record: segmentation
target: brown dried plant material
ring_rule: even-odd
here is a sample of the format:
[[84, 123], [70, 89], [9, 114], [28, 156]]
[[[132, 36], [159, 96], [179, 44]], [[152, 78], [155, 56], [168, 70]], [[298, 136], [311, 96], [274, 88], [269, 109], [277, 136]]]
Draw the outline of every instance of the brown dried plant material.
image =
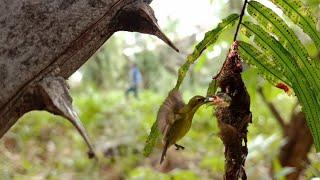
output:
[[245, 86], [241, 77], [242, 67], [241, 61], [240, 57], [238, 53], [238, 43], [239, 42], [235, 41], [221, 70], [215, 78], [222, 91], [218, 93], [224, 93], [231, 97], [231, 102], [229, 106], [216, 106], [216, 116], [218, 120], [218, 125], [220, 129], [220, 137], [224, 144], [225, 148], [225, 172], [224, 179], [231, 180], [243, 179], [247, 179], [244, 167], [246, 158], [248, 153], [247, 144], [247, 132], [248, 123], [251, 123], [252, 116], [250, 110], [250, 98]]

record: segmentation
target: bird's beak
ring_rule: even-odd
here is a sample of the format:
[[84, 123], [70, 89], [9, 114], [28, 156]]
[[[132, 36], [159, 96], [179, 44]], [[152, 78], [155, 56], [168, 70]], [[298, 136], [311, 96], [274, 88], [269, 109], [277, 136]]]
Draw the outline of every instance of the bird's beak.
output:
[[214, 98], [212, 97], [206, 97], [204, 101], [206, 103], [215, 101], [214, 100]]
[[207, 102], [209, 106], [212, 105], [218, 106], [221, 107], [226, 107], [230, 106], [231, 100], [232, 99], [226, 98], [230, 96], [225, 97], [221, 97], [218, 95], [216, 95], [211, 97], [206, 97], [204, 101], [206, 104]]

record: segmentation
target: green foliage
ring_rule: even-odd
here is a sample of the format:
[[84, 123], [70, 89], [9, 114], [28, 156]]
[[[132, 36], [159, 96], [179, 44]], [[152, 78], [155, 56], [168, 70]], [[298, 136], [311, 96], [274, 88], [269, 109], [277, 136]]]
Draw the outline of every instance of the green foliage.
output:
[[237, 20], [238, 20], [239, 16], [238, 14], [232, 14], [226, 18], [222, 20], [222, 22], [218, 24], [218, 26], [214, 29], [206, 33], [204, 39], [197, 44], [194, 49], [193, 53], [187, 56], [187, 59], [185, 63], [180, 67], [179, 72], [178, 79], [176, 84], [175, 89], [179, 89], [179, 88], [185, 77], [187, 72], [192, 64], [197, 60], [204, 50], [205, 50], [210, 46], [216, 42], [223, 31], [224, 31], [228, 28], [233, 26]]
[[[290, 27], [275, 13], [270, 9], [255, 1], [250, 1], [248, 7], [248, 12], [260, 25], [249, 22], [242, 23], [242, 31], [248, 38], [252, 37], [254, 43], [261, 49], [258, 50], [244, 42], [240, 42], [240, 54], [250, 63], [258, 67], [262, 73], [270, 82], [274, 84], [281, 80], [292, 87], [298, 98], [308, 119], [308, 124], [311, 130], [317, 150], [320, 151], [320, 83], [319, 75], [320, 75], [319, 63], [313, 62], [306, 49]], [[319, 32], [316, 31], [315, 21], [312, 17], [308, 8], [303, 6], [301, 2], [297, 0], [272, 0], [276, 5], [281, 8], [284, 12], [293, 22], [301, 27], [305, 33], [309, 35], [319, 50]]]
[[[188, 55], [186, 62], [180, 67], [179, 72], [178, 79], [176, 84], [175, 89], [179, 89], [179, 88], [185, 77], [191, 65], [192, 64], [199, 58], [203, 51], [213, 44], [218, 40], [220, 34], [229, 27], [233, 26], [240, 16], [236, 14], [232, 14], [226, 18], [222, 20], [222, 22], [218, 24], [217, 28], [214, 29], [206, 33], [204, 39], [196, 45], [192, 54]], [[145, 146], [144, 151], [144, 155], [146, 156], [150, 155], [157, 141], [160, 134], [160, 133], [157, 128], [157, 123], [155, 122], [152, 127]], [[213, 79], [213, 81], [210, 85], [208, 91], [208, 93], [213, 94], [216, 90], [215, 82]]]
[[[297, 78], [291, 75], [298, 69], [298, 67], [293, 58], [279, 42], [272, 36], [265, 31], [259, 26], [253, 23], [249, 22], [244, 22], [242, 27], [242, 32], [247, 36], [251, 36], [255, 39], [253, 41], [266, 53], [268, 57], [271, 57], [278, 68], [284, 75], [287, 79], [291, 80]], [[287, 74], [287, 73], [291, 73], [292, 74]], [[282, 67], [284, 68], [279, 68]]]
[[276, 85], [281, 82], [285, 82], [287, 85], [291, 86], [290, 82], [287, 79], [283, 74], [277, 67], [275, 63], [270, 60], [266, 55], [257, 49], [253, 46], [245, 42], [241, 41], [239, 44], [239, 50], [240, 54], [244, 61], [253, 66], [258, 68], [259, 73], [270, 82], [274, 85]]
[[[248, 6], [248, 10], [249, 14], [261, 24], [265, 30], [274, 34], [279, 38], [279, 42], [292, 54], [292, 56], [296, 58], [296, 62], [300, 68], [302, 68], [307, 76], [318, 84], [320, 84], [320, 80], [317, 75], [316, 67], [311, 65], [311, 60], [306, 49], [298, 38], [295, 34], [293, 30], [289, 28], [289, 26], [278, 16], [270, 9], [255, 1], [251, 1]], [[320, 92], [320, 88], [316, 90]], [[314, 88], [318, 88], [317, 86]]]
[[[312, 133], [317, 151], [320, 151], [320, 69], [319, 67], [320, 63], [313, 60], [306, 49], [293, 30], [287, 24], [287, 23], [274, 12], [260, 3], [255, 1], [248, 2], [248, 13], [256, 20], [257, 24], [248, 21], [243, 23], [241, 31], [247, 37], [252, 40], [257, 47], [245, 42], [240, 42], [240, 46], [239, 50], [241, 55], [248, 63], [257, 67], [260, 73], [264, 77], [274, 85], [279, 86], [282, 82], [286, 84], [287, 88], [292, 88], [297, 96], [302, 106], [307, 118], [310, 129]], [[284, 14], [288, 16], [292, 22], [298, 25], [312, 40], [317, 48], [320, 49], [320, 34], [316, 29], [316, 20], [311, 14], [310, 10], [306, 7], [298, 0], [272, 0], [273, 3], [283, 10]], [[203, 40], [197, 44], [192, 54], [188, 56], [186, 62], [180, 68], [177, 82], [175, 88], [179, 88], [189, 68], [199, 57], [204, 50], [209, 46], [215, 43], [222, 32], [234, 24], [239, 17], [237, 14], [231, 14], [219, 24], [216, 28], [211, 31], [207, 32]], [[209, 85], [207, 95], [213, 95], [217, 87], [214, 79]], [[290, 90], [286, 92], [290, 95]]]
[[[85, 85], [83, 90], [72, 93], [75, 105], [80, 113], [80, 118], [85, 121], [84, 123], [97, 150], [99, 162], [93, 161], [87, 158], [86, 153], [87, 148], [80, 136], [75, 131], [69, 122], [45, 112], [35, 112], [25, 115], [0, 142], [0, 151], [4, 154], [0, 155], [0, 179], [18, 179], [25, 180], [38, 178], [47, 179], [91, 179], [95, 180], [106, 179], [117, 179], [119, 175], [124, 179], [187, 179], [186, 175], [203, 179], [221, 179], [224, 170], [223, 145], [217, 134], [218, 130], [217, 123], [212, 114], [212, 108], [204, 106], [199, 109], [194, 118], [194, 122], [190, 131], [186, 137], [179, 142], [187, 148], [183, 151], [173, 151], [176, 155], [172, 159], [174, 164], [182, 164], [181, 169], [177, 169], [165, 174], [157, 171], [161, 150], [157, 146], [152, 154], [147, 159], [142, 155], [146, 137], [154, 121], [158, 106], [166, 94], [145, 90], [140, 93], [140, 101], [132, 98], [127, 99], [119, 89], [108, 91], [95, 89]], [[243, 75], [252, 99], [253, 124], [249, 128], [249, 143], [258, 147], [251, 148], [246, 164], [246, 168], [249, 179], [262, 179], [268, 176], [268, 171], [261, 172], [257, 169], [269, 169], [271, 159], [277, 158], [278, 147], [281, 142], [281, 132], [272, 115], [264, 105], [260, 98], [253, 98], [258, 80], [254, 69], [248, 69]], [[281, 94], [281, 91], [268, 84], [264, 85], [265, 93], [269, 100], [274, 102], [281, 110], [283, 117], [289, 117], [295, 99]], [[120, 144], [121, 148], [115, 156], [103, 156], [107, 144]], [[306, 179], [316, 175], [311, 168], [319, 169], [320, 161], [315, 161], [316, 157], [311, 156], [312, 164], [306, 171], [308, 175]], [[204, 86], [196, 84], [199, 89], [192, 91], [185, 91], [183, 97], [187, 98], [197, 93], [203, 93]], [[277, 139], [269, 146], [265, 145], [269, 138], [275, 136], [272, 134], [277, 134]], [[17, 142], [13, 148], [7, 148], [10, 141]], [[192, 169], [180, 170], [191, 165]], [[263, 135], [263, 140], [256, 142], [255, 139], [260, 139]], [[86, 110], [90, 108], [96, 115]]]
[[152, 152], [154, 147], [156, 144], [158, 140], [159, 135], [160, 137], [160, 132], [157, 125], [157, 122], [155, 122], [152, 126], [151, 131], [147, 139], [146, 144], [144, 148], [144, 152], [143, 150], [144, 156], [148, 157]]
[[302, 44], [291, 28], [275, 13], [270, 9], [259, 3], [255, 1], [251, 1], [248, 5], [248, 9], [247, 9], [249, 14], [262, 25], [265, 30], [274, 34], [279, 38], [279, 40], [288, 51], [292, 53], [292, 55], [298, 59], [300, 63], [304, 63], [309, 60], [308, 59], [308, 53], [306, 49]]
[[317, 21], [315, 17], [313, 16], [308, 7], [304, 6], [300, 0], [272, 0], [273, 3], [283, 10], [284, 14], [287, 16], [307, 34], [308, 34], [315, 44], [318, 50], [319, 48], [320, 50], [320, 34], [316, 29], [316, 23]]
[[[167, 173], [159, 173], [159, 160], [161, 151], [154, 145], [155, 141], [149, 141], [152, 146], [144, 149], [146, 136], [152, 126], [155, 132], [150, 134], [157, 135], [157, 129], [154, 124], [158, 106], [170, 88], [175, 83], [170, 73], [163, 67], [165, 62], [177, 60], [170, 53], [164, 52], [165, 57], [159, 57], [160, 48], [146, 52], [146, 46], [132, 45], [141, 49], [129, 58], [138, 64], [144, 74], [144, 79], [149, 80], [150, 90], [143, 90], [140, 94], [140, 100], [125, 98], [124, 93], [127, 80], [125, 76], [130, 65], [123, 57], [123, 50], [129, 46], [124, 46], [124, 42], [118, 42], [122, 36], [118, 36], [107, 42], [107, 47], [94, 56], [82, 70], [83, 78], [79, 86], [71, 88], [75, 106], [79, 112], [80, 118], [84, 123], [97, 150], [99, 162], [92, 161], [87, 158], [85, 153], [87, 149], [82, 139], [75, 131], [71, 124], [59, 117], [43, 112], [35, 112], [26, 114], [0, 141], [0, 179], [132, 179], [222, 179], [224, 168], [222, 143], [218, 136], [218, 130], [217, 123], [212, 114], [212, 107], [202, 106], [195, 116], [191, 129], [187, 136], [181, 140], [181, 144], [185, 146], [186, 150], [177, 152], [170, 162], [179, 168]], [[275, 85], [280, 82], [284, 82], [292, 87], [298, 86], [287, 68], [280, 61], [282, 56], [287, 63], [290, 53], [296, 63], [299, 71], [293, 72], [303, 78], [300, 83], [303, 87], [294, 89], [305, 110], [311, 109], [308, 113], [315, 117], [316, 107], [309, 107], [317, 104], [311, 101], [316, 95], [304, 99], [304, 93], [311, 94], [300, 89], [308, 87], [307, 92], [312, 88], [305, 80], [315, 75], [309, 73], [304, 76], [300, 76], [300, 69], [305, 72], [303, 63], [308, 59], [306, 65], [311, 72], [310, 62], [314, 69], [319, 66], [315, 61], [311, 61], [300, 45], [305, 49], [301, 42], [293, 39], [286, 29], [278, 30], [276, 23], [283, 23], [282, 19], [278, 17], [282, 22], [269, 18], [269, 11], [263, 7], [257, 7], [266, 12], [267, 17], [261, 16], [259, 12], [253, 16], [261, 26], [261, 29], [277, 36], [272, 42], [276, 39], [282, 46], [283, 55], [274, 56], [272, 51], [266, 51], [258, 45], [247, 41], [240, 43], [239, 50], [242, 58], [250, 64], [257, 67], [248, 69], [242, 74], [251, 98], [253, 118], [254, 123], [249, 126], [248, 142], [249, 152], [246, 163], [246, 171], [249, 179], [262, 179], [269, 176], [270, 161], [272, 162], [276, 176], [280, 180], [289, 170], [281, 167], [277, 159], [282, 136], [282, 132], [269, 110], [256, 92], [257, 86], [263, 85], [263, 89], [269, 101], [275, 104], [284, 119], [288, 119], [296, 100], [293, 96], [286, 96], [282, 91], [256, 77], [258, 72]], [[204, 94], [205, 85], [210, 79], [213, 67], [208, 65], [211, 61], [204, 58], [199, 66], [195, 70], [199, 79], [209, 78], [202, 84], [196, 81], [193, 87], [186, 83], [184, 94], [185, 98], [197, 94]], [[319, 176], [320, 163], [316, 153], [310, 153], [311, 164], [305, 169], [305, 179]], [[103, 155], [106, 149], [105, 145], [116, 144], [119, 149], [112, 157]], [[219, 40], [228, 41], [233, 32], [221, 30]], [[215, 93], [216, 86], [213, 80], [209, 86], [208, 95]], [[153, 148], [153, 153], [147, 159], [141, 154], [149, 154]], [[146, 41], [149, 36], [141, 36], [140, 40]], [[312, 2], [318, 7], [318, 0], [307, 0]], [[259, 37], [251, 32], [257, 39], [251, 38], [257, 43]], [[312, 45], [314, 55], [316, 50]], [[313, 81], [307, 80], [314, 86]], [[269, 26], [263, 25], [265, 21]], [[285, 31], [286, 36], [281, 35]], [[154, 140], [158, 138], [148, 138]]]
[[218, 88], [217, 83], [217, 81], [213, 79], [209, 84], [207, 92], [207, 96], [211, 96], [215, 95], [215, 94], [217, 90], [217, 86]]

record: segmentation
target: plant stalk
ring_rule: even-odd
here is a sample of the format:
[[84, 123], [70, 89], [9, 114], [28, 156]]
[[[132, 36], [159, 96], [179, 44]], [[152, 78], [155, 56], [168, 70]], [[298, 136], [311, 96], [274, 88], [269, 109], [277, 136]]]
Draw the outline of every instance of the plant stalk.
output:
[[246, 7], [246, 6], [248, 2], [248, 0], [245, 0], [244, 3], [240, 16], [240, 17], [237, 27], [234, 37], [233, 41], [236, 41], [238, 33], [240, 29], [240, 26], [242, 22]]

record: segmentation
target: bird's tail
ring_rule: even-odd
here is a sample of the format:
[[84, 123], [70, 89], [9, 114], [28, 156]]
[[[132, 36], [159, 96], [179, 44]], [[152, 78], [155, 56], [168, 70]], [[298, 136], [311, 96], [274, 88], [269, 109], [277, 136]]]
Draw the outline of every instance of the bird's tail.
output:
[[162, 153], [160, 161], [160, 164], [162, 164], [162, 163], [165, 158], [167, 150], [169, 145], [169, 141], [167, 140], [165, 143]]

